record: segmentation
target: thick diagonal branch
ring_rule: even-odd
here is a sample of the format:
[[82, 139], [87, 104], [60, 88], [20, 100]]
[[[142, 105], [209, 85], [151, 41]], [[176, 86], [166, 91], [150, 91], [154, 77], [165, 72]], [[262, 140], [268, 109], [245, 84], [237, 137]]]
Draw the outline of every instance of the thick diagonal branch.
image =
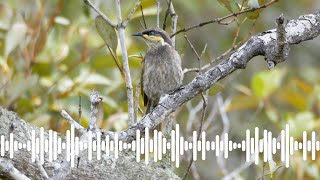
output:
[[[127, 130], [119, 132], [117, 132], [119, 136], [119, 140], [126, 141], [131, 141], [135, 139], [136, 130], [140, 130], [144, 134], [144, 128], [147, 127], [151, 129], [157, 126], [161, 121], [163, 119], [173, 112], [183, 104], [203, 91], [209, 88], [218, 81], [229, 75], [237, 69], [244, 69], [246, 65], [253, 57], [261, 55], [269, 59], [273, 57], [277, 54], [277, 34], [276, 29], [272, 29], [251, 37], [247, 42], [240, 47], [227, 59], [216, 66], [209, 69], [204, 73], [194, 78], [193, 81], [188, 84], [174, 93], [164, 98], [153, 111], [142, 118], [139, 122], [135, 124]], [[298, 19], [289, 21], [285, 28], [286, 28], [286, 33], [287, 43], [290, 45], [313, 39], [317, 37], [320, 33], [320, 10], [312, 14], [302, 16]], [[112, 137], [114, 133], [112, 132], [104, 132]]]

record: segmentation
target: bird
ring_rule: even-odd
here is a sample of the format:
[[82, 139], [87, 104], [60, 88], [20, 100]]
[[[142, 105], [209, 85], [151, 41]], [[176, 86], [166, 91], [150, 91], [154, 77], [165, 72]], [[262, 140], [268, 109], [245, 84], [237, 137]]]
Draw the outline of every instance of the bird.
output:
[[183, 74], [180, 55], [178, 53], [175, 49], [170, 38], [169, 34], [165, 31], [159, 28], [150, 28], [144, 30], [141, 32], [132, 35], [135, 36], [142, 37], [146, 43], [148, 48], [144, 57], [142, 61], [141, 82], [141, 91], [146, 109], [146, 114], [151, 112], [154, 108], [159, 102], [161, 96], [167, 94], [171, 93], [177, 89], [182, 86]]

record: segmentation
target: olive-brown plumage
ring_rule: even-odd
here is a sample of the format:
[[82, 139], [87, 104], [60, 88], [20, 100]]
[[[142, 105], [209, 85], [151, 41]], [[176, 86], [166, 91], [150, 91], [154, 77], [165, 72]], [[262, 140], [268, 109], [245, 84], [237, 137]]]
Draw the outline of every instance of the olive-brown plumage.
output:
[[143, 65], [141, 78], [142, 90], [143, 95], [145, 104], [147, 107], [146, 113], [150, 112], [157, 104], [161, 96], [168, 93], [172, 92], [178, 88], [182, 85], [183, 74], [181, 66], [181, 60], [179, 55], [172, 45], [171, 39], [167, 33], [161, 29], [157, 28], [155, 29], [147, 29], [140, 33], [134, 34], [134, 36], [141, 36], [145, 40], [148, 45], [148, 49], [144, 58], [142, 65]]

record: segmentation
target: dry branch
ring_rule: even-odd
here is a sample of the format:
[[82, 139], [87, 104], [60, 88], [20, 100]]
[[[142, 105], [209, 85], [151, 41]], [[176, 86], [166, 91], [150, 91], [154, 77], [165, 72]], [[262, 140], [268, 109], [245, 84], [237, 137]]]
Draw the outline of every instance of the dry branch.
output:
[[[143, 134], [145, 127], [153, 129], [165, 118], [186, 102], [200, 93], [209, 88], [217, 82], [238, 69], [244, 69], [249, 61], [254, 57], [260, 55], [265, 56], [268, 61], [274, 61], [276, 55], [278, 51], [277, 44], [277, 33], [276, 29], [272, 29], [253, 36], [245, 43], [231, 54], [229, 58], [223, 61], [214, 67], [210, 68], [202, 74], [194, 78], [193, 81], [183, 87], [175, 92], [165, 97], [153, 111], [145, 116], [137, 123], [128, 129], [124, 131], [117, 132], [119, 136], [119, 140], [129, 142], [135, 139], [136, 130], [140, 130]], [[288, 45], [298, 44], [302, 42], [316, 38], [320, 33], [320, 11], [314, 12], [316, 13], [301, 16], [296, 20], [289, 21], [286, 26], [286, 35]], [[113, 137], [114, 132], [105, 131], [105, 133]]]

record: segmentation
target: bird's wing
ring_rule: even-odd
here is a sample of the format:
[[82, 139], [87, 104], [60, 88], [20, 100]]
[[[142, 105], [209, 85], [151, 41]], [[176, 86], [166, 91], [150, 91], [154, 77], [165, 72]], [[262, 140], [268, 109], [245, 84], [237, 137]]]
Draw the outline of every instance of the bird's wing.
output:
[[142, 63], [141, 78], [140, 82], [141, 84], [140, 83], [141, 90], [141, 94], [143, 98], [145, 108], [147, 106], [148, 102], [148, 98], [146, 94], [144, 92], [143, 81], [144, 67], [144, 60], [143, 58], [141, 65]]

